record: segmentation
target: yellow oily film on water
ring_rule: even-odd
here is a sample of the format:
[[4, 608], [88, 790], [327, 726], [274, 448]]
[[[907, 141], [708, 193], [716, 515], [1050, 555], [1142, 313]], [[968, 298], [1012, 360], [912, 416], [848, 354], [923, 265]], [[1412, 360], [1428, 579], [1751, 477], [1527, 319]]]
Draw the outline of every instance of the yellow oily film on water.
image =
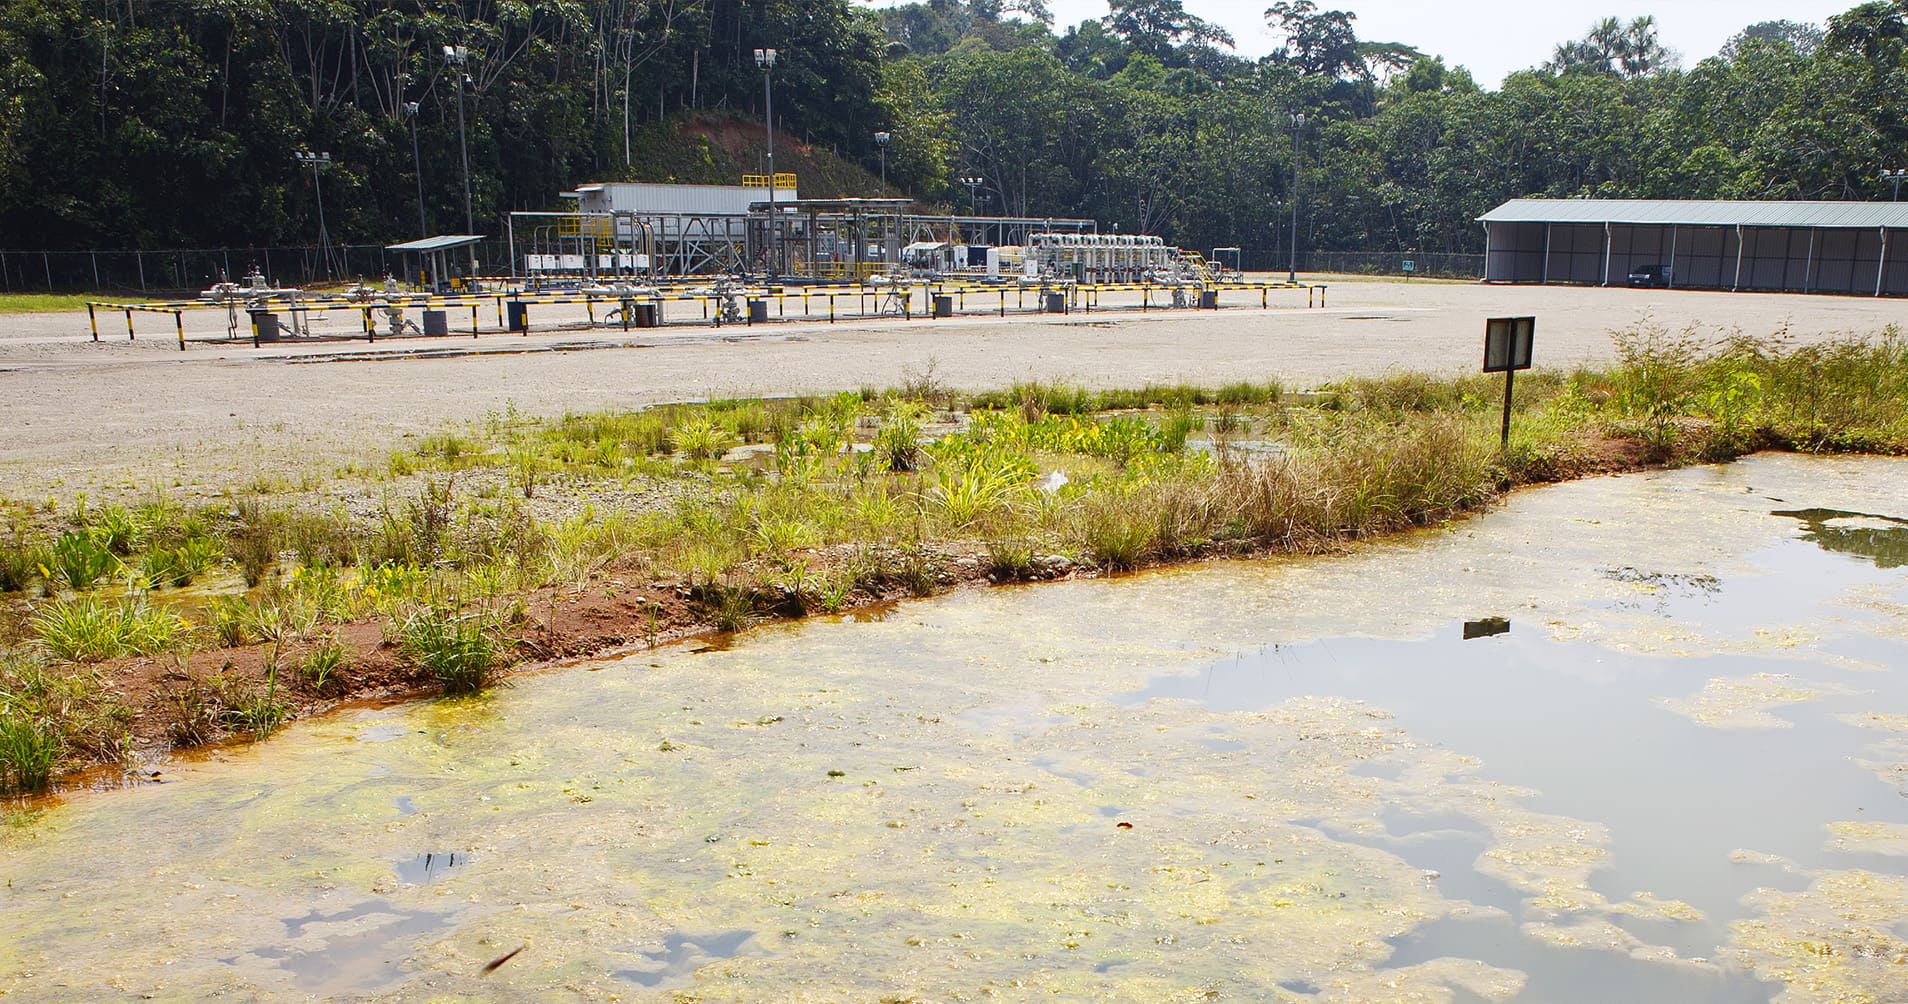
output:
[[[1427, 1002], [1619, 1000], [1835, 1002], [1908, 1000], [1908, 789], [1907, 572], [1886, 556], [1889, 527], [1822, 514], [1907, 516], [1908, 462], [1766, 455], [1725, 467], [1597, 479], [1524, 492], [1487, 515], [1329, 556], [1234, 562], [1110, 579], [978, 591], [551, 670], [476, 696], [339, 712], [176, 768], [171, 782], [14, 811], [0, 834], [0, 995], [10, 1000], [209, 999], [808, 1001], [1053, 1000]], [[1509, 628], [1467, 641], [1463, 625], [1491, 618]]]

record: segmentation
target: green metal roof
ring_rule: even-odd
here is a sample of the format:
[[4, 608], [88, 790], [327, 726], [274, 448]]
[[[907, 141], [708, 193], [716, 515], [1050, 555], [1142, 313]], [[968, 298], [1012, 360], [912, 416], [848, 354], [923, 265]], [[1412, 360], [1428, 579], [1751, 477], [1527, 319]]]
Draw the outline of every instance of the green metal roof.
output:
[[1486, 223], [1539, 223], [1672, 225], [1702, 227], [1777, 227], [1853, 229], [1908, 228], [1908, 203], [1833, 201], [1625, 200], [1603, 199], [1516, 199], [1505, 203], [1477, 218]]

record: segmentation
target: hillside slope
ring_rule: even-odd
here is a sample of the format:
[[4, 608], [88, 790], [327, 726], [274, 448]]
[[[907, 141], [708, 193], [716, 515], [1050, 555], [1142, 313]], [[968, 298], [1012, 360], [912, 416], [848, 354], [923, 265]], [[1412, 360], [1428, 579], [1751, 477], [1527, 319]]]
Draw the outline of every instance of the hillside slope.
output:
[[[703, 110], [644, 127], [634, 138], [633, 163], [616, 180], [690, 184], [737, 185], [743, 175], [764, 173], [766, 164], [764, 131], [759, 120]], [[777, 132], [775, 152], [776, 172], [798, 174], [800, 195], [811, 198], [907, 196], [897, 189], [883, 190], [878, 176], [856, 163], [838, 156], [827, 148], [812, 146], [785, 133]]]

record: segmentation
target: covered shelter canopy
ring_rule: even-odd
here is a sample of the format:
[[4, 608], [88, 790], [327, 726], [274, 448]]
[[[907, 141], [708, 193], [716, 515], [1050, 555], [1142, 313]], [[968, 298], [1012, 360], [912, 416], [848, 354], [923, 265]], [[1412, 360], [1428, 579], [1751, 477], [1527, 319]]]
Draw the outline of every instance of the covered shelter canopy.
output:
[[434, 289], [443, 289], [445, 276], [454, 274], [454, 270], [446, 267], [446, 254], [455, 249], [471, 247], [485, 239], [484, 235], [453, 234], [434, 236], [387, 246], [385, 250], [418, 254], [424, 266], [420, 271], [428, 271], [429, 279], [426, 284]]
[[1485, 280], [1510, 283], [1622, 284], [1633, 269], [1658, 265], [1668, 286], [1712, 289], [1908, 295], [1908, 248], [1899, 247], [1908, 228], [1908, 204], [1871, 202], [1563, 199], [1515, 199], [1477, 217], [1486, 230]]

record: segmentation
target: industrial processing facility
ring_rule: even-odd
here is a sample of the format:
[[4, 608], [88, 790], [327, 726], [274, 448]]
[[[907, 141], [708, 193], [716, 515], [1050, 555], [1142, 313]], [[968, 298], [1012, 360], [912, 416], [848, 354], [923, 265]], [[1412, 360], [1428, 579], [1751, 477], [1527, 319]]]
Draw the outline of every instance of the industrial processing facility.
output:
[[908, 266], [943, 271], [968, 269], [970, 256], [956, 252], [969, 248], [1025, 247], [1037, 233], [1090, 234], [1098, 231], [1093, 220], [923, 214], [906, 198], [802, 198], [795, 174], [747, 175], [738, 186], [605, 182], [582, 185], [563, 196], [573, 204], [558, 212], [513, 212], [508, 220], [512, 278], [592, 278], [621, 275], [658, 279], [701, 275], [750, 273], [819, 281], [855, 281]]
[[1485, 281], [1530, 284], [1647, 285], [1675, 288], [1908, 296], [1908, 204], [1859, 202], [1516, 199], [1505, 203], [1478, 218], [1486, 232]]
[[[385, 247], [405, 257], [415, 288], [388, 274], [381, 282], [359, 281], [344, 291], [280, 288], [256, 268], [241, 281], [221, 280], [194, 300], [88, 304], [91, 336], [99, 340], [101, 311], [123, 313], [129, 340], [135, 314], [170, 314], [178, 346], [186, 347], [185, 312], [208, 307], [224, 312], [226, 340], [250, 336], [255, 344], [289, 338], [481, 335], [486, 307], [495, 312], [495, 330], [525, 335], [552, 308], [572, 314], [554, 326], [650, 328], [673, 324], [750, 325], [775, 319], [833, 321], [846, 317], [944, 318], [969, 313], [1093, 311], [1117, 302], [1136, 309], [1219, 309], [1221, 291], [1257, 293], [1260, 308], [1269, 308], [1272, 288], [1304, 290], [1307, 306], [1324, 304], [1323, 284], [1249, 281], [1236, 270], [1150, 235], [1100, 234], [1094, 220], [918, 213], [908, 198], [804, 198], [794, 174], [746, 175], [738, 186], [606, 182], [578, 186], [562, 211], [512, 212], [508, 218], [508, 274], [480, 274], [474, 249], [484, 235], [448, 233]], [[335, 314], [352, 320], [349, 325], [312, 326]]]

